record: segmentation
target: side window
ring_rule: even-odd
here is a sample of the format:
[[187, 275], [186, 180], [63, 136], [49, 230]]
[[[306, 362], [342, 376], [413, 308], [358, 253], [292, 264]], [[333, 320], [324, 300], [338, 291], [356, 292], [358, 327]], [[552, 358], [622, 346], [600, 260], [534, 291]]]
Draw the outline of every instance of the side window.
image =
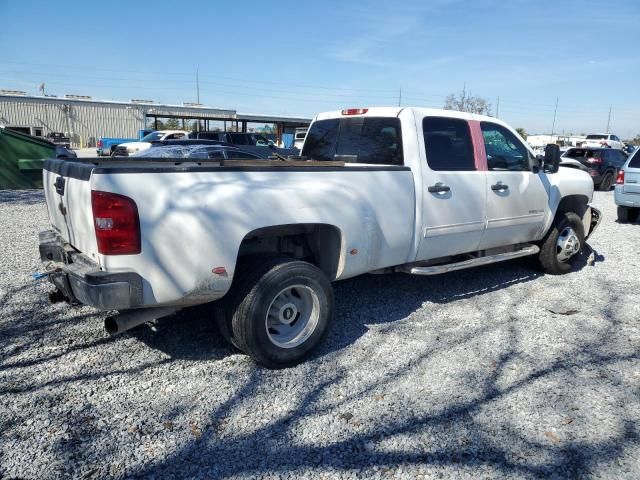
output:
[[619, 141], [619, 138], [615, 135], [611, 135], [611, 140], [615, 141]]
[[425, 117], [422, 122], [426, 157], [429, 168], [438, 171], [471, 171], [476, 170], [470, 131], [467, 121], [460, 119], [444, 117]]
[[481, 122], [481, 127], [487, 156], [488, 170], [494, 170], [517, 171], [527, 171], [531, 169], [530, 156], [529, 152], [526, 148], [516, 137], [512, 132], [500, 125], [487, 122]]
[[640, 148], [639, 148], [634, 152], [633, 156], [628, 165], [628, 167], [635, 168], [640, 168]]

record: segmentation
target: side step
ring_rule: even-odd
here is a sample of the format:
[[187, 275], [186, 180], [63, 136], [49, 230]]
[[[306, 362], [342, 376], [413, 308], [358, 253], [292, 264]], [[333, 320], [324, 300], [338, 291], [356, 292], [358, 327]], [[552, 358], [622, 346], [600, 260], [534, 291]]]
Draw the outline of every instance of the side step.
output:
[[537, 254], [539, 251], [539, 247], [535, 245], [530, 245], [516, 251], [480, 257], [443, 265], [405, 267], [402, 271], [415, 275], [435, 275], [463, 269], [505, 261], [521, 257]]

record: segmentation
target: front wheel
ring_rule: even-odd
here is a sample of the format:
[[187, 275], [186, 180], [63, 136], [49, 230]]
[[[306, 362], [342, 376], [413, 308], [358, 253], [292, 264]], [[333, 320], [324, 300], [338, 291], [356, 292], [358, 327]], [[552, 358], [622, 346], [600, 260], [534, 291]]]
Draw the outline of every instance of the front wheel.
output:
[[546, 273], [557, 275], [569, 272], [585, 242], [585, 237], [583, 224], [579, 216], [572, 212], [558, 213], [550, 230], [543, 241], [538, 256], [538, 260], [542, 270]]
[[280, 257], [245, 260], [239, 263], [235, 279], [224, 309], [218, 310], [222, 315], [218, 317], [223, 334], [238, 348], [248, 354], [257, 362], [269, 368], [283, 368], [302, 362], [322, 340], [333, 317], [334, 301], [331, 283], [322, 271], [310, 263]]

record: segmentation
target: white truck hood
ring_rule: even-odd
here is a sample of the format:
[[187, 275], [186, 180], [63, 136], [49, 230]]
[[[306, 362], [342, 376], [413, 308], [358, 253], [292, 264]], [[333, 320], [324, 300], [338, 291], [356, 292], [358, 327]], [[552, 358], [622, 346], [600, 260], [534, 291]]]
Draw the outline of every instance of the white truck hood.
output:
[[147, 142], [127, 142], [119, 145], [119, 147], [125, 147], [128, 153], [130, 154], [135, 153], [142, 150], [145, 150], [151, 147], [151, 143]]

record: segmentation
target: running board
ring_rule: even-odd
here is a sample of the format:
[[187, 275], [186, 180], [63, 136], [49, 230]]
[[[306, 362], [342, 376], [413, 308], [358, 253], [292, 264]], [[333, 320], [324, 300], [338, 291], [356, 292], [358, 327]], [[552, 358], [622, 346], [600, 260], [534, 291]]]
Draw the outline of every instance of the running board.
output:
[[405, 272], [415, 275], [434, 275], [495, 263], [509, 260], [521, 257], [537, 254], [540, 250], [538, 246], [534, 245], [530, 245], [517, 251], [503, 253], [481, 257], [443, 265], [406, 267], [401, 270]]

